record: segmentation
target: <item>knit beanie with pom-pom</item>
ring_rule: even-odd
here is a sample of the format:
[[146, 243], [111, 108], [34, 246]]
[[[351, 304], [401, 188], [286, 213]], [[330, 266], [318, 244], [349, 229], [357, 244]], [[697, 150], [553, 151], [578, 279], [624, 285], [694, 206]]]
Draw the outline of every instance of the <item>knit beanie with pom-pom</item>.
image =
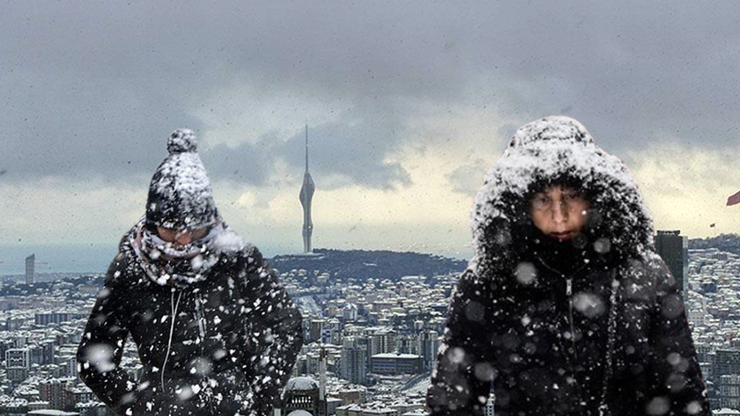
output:
[[197, 152], [197, 143], [195, 135], [190, 129], [177, 129], [169, 137], [167, 143], [169, 154], [158, 167], [150, 183], [146, 209], [146, 225], [183, 230], [190, 230], [204, 228], [212, 226], [217, 223], [218, 214], [209, 180], [205, 169]]

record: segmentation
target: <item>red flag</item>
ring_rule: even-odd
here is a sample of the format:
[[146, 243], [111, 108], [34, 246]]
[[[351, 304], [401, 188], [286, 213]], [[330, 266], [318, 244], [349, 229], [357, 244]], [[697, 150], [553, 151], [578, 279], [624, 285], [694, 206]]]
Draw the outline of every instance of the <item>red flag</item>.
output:
[[729, 197], [728, 196], [727, 204], [725, 205], [730, 206], [740, 203], [740, 191], [737, 192]]

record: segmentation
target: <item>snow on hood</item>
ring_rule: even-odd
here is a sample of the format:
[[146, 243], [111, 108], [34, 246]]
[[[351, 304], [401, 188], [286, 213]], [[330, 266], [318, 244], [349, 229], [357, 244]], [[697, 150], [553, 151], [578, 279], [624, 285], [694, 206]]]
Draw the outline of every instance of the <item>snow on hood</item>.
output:
[[534, 190], [551, 181], [567, 180], [571, 183], [577, 183], [584, 192], [591, 197], [591, 205], [598, 218], [600, 236], [608, 239], [611, 247], [628, 256], [643, 257], [653, 246], [653, 225], [651, 216], [642, 198], [636, 183], [624, 164], [617, 158], [600, 149], [583, 125], [573, 119], [562, 116], [552, 116], [529, 123], [517, 130], [504, 154], [491, 168], [485, 177], [485, 183], [476, 196], [469, 222], [473, 232], [473, 242], [475, 253], [473, 264], [482, 259], [507, 259], [515, 251], [512, 245], [521, 244], [512, 232], [528, 220], [528, 199]]

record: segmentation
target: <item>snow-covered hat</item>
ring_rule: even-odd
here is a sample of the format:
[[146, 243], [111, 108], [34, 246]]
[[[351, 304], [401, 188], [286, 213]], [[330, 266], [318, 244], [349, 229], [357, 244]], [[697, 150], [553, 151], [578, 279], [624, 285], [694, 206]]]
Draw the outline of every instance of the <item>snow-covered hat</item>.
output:
[[485, 177], [485, 185], [478, 191], [469, 222], [473, 232], [473, 244], [478, 257], [490, 257], [505, 258], [510, 255], [511, 245], [523, 244], [516, 231], [517, 227], [528, 221], [527, 207], [529, 195], [544, 184], [561, 182], [572, 183], [586, 191], [592, 207], [598, 214], [600, 236], [608, 239], [612, 247], [627, 255], [639, 255], [652, 247], [652, 219], [634, 179], [624, 164], [617, 158], [600, 149], [584, 126], [574, 119], [563, 116], [551, 116], [531, 122], [518, 129], [501, 158], [493, 165]]
[[205, 169], [197, 153], [197, 143], [195, 135], [190, 129], [177, 129], [167, 139], [167, 147], [169, 154], [158, 167], [151, 181], [146, 206], [146, 221], [148, 225], [179, 229], [195, 229], [208, 227], [217, 223], [218, 214], [209, 180]]

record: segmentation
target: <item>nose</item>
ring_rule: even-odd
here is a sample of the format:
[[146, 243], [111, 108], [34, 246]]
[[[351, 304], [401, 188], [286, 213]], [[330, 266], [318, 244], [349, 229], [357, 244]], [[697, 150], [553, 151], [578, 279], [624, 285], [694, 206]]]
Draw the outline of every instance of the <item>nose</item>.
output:
[[554, 223], [559, 224], [566, 223], [568, 219], [568, 210], [564, 203], [560, 200], [556, 200], [553, 205], [552, 212], [552, 216]]
[[179, 235], [178, 235], [175, 240], [176, 243], [180, 245], [186, 245], [192, 242], [192, 238], [189, 233], [184, 233]]

